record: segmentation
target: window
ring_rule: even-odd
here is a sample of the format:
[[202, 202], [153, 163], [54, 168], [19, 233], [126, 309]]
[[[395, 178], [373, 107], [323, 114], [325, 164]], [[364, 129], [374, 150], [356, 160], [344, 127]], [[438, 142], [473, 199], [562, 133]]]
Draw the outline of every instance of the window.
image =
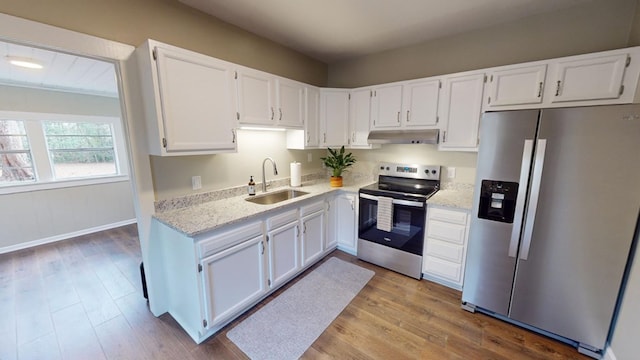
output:
[[35, 178], [32, 157], [26, 132], [23, 121], [7, 120], [0, 120], [0, 184], [29, 181], [34, 182]]
[[96, 176], [113, 175], [117, 174], [113, 137], [111, 125], [107, 123], [60, 122], [46, 121], [43, 126], [55, 178], [59, 179]]
[[111, 117], [51, 114], [8, 112], [0, 112], [0, 193], [6, 193], [8, 188], [15, 188], [22, 192], [30, 184], [41, 185], [77, 181], [105, 182], [117, 176], [119, 181], [127, 172], [124, 144], [120, 119]]

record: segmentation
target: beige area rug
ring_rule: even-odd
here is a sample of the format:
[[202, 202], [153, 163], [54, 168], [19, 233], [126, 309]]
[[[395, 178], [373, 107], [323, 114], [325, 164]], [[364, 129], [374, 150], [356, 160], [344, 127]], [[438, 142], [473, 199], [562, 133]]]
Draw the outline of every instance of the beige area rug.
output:
[[298, 359], [324, 331], [374, 275], [372, 271], [333, 257], [318, 267], [265, 306], [239, 324], [227, 333], [227, 337], [233, 342], [248, 356], [253, 360], [272, 359], [276, 360]]

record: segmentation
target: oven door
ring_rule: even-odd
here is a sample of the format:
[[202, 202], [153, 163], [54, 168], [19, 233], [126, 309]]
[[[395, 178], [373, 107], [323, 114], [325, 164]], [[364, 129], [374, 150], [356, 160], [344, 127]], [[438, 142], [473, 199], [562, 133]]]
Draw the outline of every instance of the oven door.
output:
[[376, 196], [364, 193], [360, 193], [359, 198], [359, 216], [358, 231], [359, 239], [373, 242], [417, 255], [422, 256], [423, 252], [425, 220], [426, 218], [426, 203], [423, 201], [414, 201], [395, 199], [393, 201], [393, 226], [391, 232], [384, 231], [377, 228], [377, 213], [378, 209]]

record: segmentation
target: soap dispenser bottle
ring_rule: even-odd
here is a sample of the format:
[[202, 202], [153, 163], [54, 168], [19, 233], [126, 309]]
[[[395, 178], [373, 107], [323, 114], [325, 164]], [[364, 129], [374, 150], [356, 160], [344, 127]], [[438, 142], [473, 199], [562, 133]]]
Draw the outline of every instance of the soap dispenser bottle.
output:
[[255, 183], [252, 176], [250, 176], [250, 179], [248, 185], [248, 194], [251, 196], [255, 195]]

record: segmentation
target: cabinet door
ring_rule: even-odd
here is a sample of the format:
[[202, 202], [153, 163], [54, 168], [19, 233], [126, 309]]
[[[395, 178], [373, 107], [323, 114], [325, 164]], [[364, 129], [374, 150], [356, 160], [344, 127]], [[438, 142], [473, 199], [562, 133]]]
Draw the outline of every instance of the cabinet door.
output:
[[402, 120], [407, 128], [436, 128], [439, 121], [438, 114], [438, 103], [441, 84], [441, 80], [429, 80], [427, 81], [420, 81], [408, 83], [404, 85], [403, 94], [403, 107]]
[[351, 146], [369, 146], [367, 139], [369, 134], [371, 118], [371, 106], [372, 90], [368, 89], [357, 90], [352, 91], [349, 103], [350, 113], [349, 117], [350, 127], [349, 135], [350, 137], [349, 142]]
[[538, 104], [542, 102], [543, 89], [546, 72], [546, 64], [541, 65], [521, 67], [502, 70], [497, 70], [491, 73], [489, 77], [489, 92], [487, 100], [488, 107], [492, 109], [497, 107], [509, 105]]
[[483, 73], [470, 75], [453, 76], [446, 79], [444, 85], [444, 90], [442, 98], [441, 117], [445, 124], [445, 129], [442, 135], [441, 141], [439, 149], [444, 150], [458, 150], [477, 151], [479, 119], [480, 119], [484, 81], [485, 77]]
[[211, 328], [229, 319], [257, 300], [267, 292], [267, 277], [265, 271], [265, 247], [263, 241], [263, 236], [257, 236], [233, 247], [201, 260], [203, 287], [204, 292], [206, 328]]
[[357, 226], [356, 221], [356, 196], [349, 194], [343, 194], [337, 196], [335, 199], [334, 209], [336, 230], [336, 235], [338, 243], [338, 248], [354, 255], [357, 253], [356, 231]]
[[285, 79], [277, 79], [277, 95], [278, 99], [277, 124], [280, 126], [298, 128], [303, 128], [303, 103], [304, 87], [296, 82]]
[[322, 256], [324, 249], [325, 227], [326, 227], [325, 220], [325, 215], [323, 211], [318, 212], [307, 215], [302, 218], [302, 266], [305, 266], [316, 261]]
[[299, 234], [300, 233], [298, 222], [296, 221], [272, 230], [268, 232], [267, 240], [269, 251], [269, 283], [271, 288], [277, 287], [296, 274], [301, 267], [300, 261]]
[[270, 126], [275, 124], [276, 109], [274, 109], [274, 91], [275, 87], [273, 83], [274, 77], [269, 74], [254, 70], [244, 68], [237, 70], [237, 78], [236, 82], [237, 86], [238, 108], [238, 112], [239, 124], [244, 125]]
[[374, 94], [372, 102], [372, 123], [374, 129], [387, 128], [396, 128], [401, 126], [402, 96], [402, 85], [396, 85], [379, 86], [374, 89]]
[[622, 93], [622, 81], [628, 57], [627, 53], [622, 55], [606, 56], [591, 58], [588, 57], [582, 60], [564, 61], [556, 64], [556, 69], [555, 82], [551, 85], [555, 87], [555, 92], [551, 102], [608, 99], [614, 99], [619, 97]]
[[211, 150], [236, 150], [234, 124], [233, 71], [228, 63], [212, 58], [197, 54], [184, 53], [156, 46], [157, 67], [164, 131], [164, 146], [167, 152], [202, 151]]
[[321, 89], [321, 119], [322, 129], [321, 146], [326, 147], [336, 147], [348, 145], [349, 106], [349, 94], [348, 90], [336, 89]]
[[310, 87], [306, 87], [305, 90], [306, 97], [305, 122], [305, 145], [308, 147], [316, 147], [319, 145], [320, 101], [320, 92], [318, 88]]

